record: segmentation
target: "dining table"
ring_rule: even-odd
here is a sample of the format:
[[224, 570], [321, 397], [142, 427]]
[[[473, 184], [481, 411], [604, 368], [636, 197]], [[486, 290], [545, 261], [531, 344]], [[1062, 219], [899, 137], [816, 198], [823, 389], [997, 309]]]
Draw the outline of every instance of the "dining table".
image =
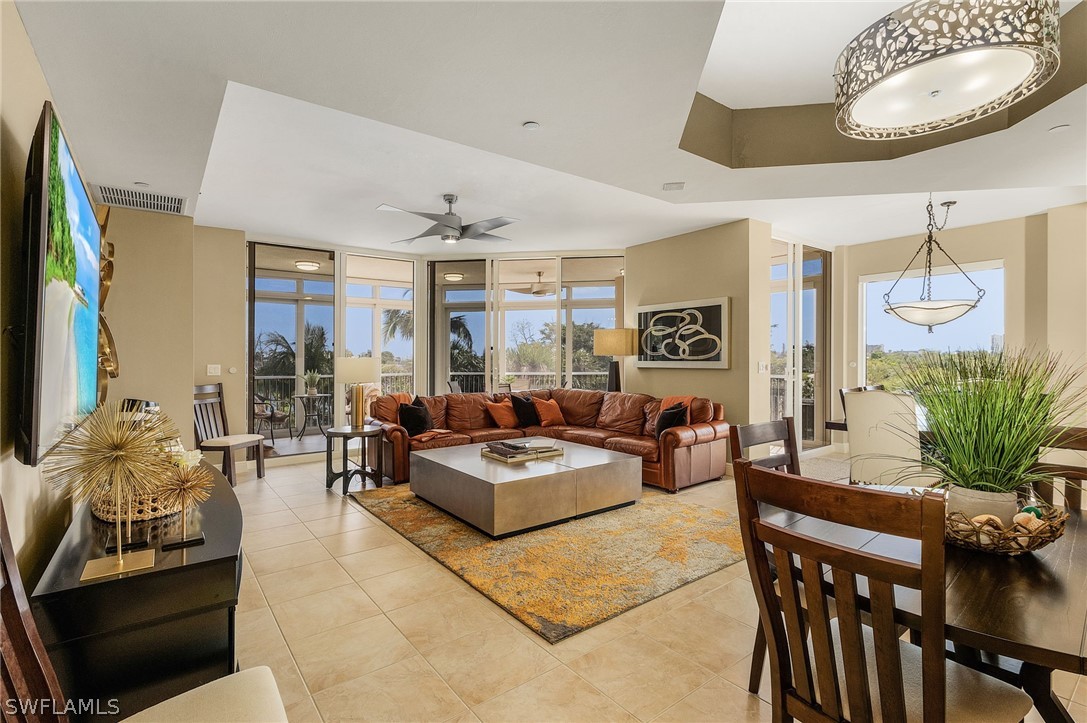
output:
[[[945, 565], [946, 597], [945, 639], [950, 642], [949, 656], [1019, 685], [1030, 695], [1043, 720], [1051, 723], [1074, 721], [1050, 684], [1054, 670], [1087, 675], [1087, 527], [1079, 510], [1070, 510], [1064, 536], [1043, 549], [1014, 556], [998, 555], [947, 545]], [[779, 509], [762, 509], [764, 521], [808, 534], [818, 539], [890, 557], [920, 563], [920, 541], [845, 526]], [[915, 630], [920, 630], [920, 592], [896, 587], [895, 596], [901, 622]], [[910, 487], [880, 487], [885, 490], [910, 493]]]

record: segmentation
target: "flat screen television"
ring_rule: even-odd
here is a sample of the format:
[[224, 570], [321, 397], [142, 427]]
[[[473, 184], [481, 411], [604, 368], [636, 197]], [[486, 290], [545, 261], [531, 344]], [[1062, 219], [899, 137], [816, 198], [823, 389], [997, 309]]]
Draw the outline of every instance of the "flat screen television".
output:
[[25, 464], [34, 465], [69, 432], [77, 427], [97, 406], [100, 259], [101, 233], [92, 201], [74, 161], [73, 154], [51, 104], [46, 101], [35, 132], [26, 169], [23, 220], [23, 237], [26, 274], [23, 298], [26, 302], [23, 338], [22, 401], [16, 435], [16, 457]]

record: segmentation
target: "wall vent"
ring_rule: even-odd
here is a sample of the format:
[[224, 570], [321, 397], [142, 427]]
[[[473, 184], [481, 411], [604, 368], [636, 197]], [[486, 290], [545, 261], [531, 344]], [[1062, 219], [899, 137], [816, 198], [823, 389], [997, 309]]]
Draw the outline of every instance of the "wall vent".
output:
[[98, 194], [102, 203], [109, 205], [135, 209], [181, 215], [185, 206], [185, 199], [177, 196], [171, 196], [124, 188], [107, 186], [97, 186]]

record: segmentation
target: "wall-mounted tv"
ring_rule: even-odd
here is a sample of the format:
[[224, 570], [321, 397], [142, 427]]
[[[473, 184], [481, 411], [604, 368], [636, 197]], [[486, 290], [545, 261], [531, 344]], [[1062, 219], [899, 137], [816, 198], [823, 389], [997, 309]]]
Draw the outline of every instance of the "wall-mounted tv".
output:
[[101, 232], [92, 201], [74, 161], [73, 154], [50, 102], [46, 102], [36, 129], [26, 169], [23, 222], [26, 314], [23, 330], [23, 396], [16, 436], [16, 457], [25, 464], [33, 465], [97, 407], [100, 258]]

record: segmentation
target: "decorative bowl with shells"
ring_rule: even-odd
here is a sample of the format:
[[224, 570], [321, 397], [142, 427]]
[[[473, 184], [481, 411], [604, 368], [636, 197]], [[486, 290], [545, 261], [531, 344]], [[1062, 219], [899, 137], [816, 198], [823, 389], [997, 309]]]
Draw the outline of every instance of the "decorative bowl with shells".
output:
[[1041, 517], [1029, 511], [1022, 511], [1015, 516], [1011, 526], [1005, 528], [998, 516], [984, 514], [969, 518], [961, 512], [951, 512], [946, 516], [946, 539], [948, 543], [964, 548], [997, 554], [1016, 555], [1041, 549], [1063, 536], [1069, 515], [1061, 509], [1047, 505], [1039, 505], [1037, 509]]

